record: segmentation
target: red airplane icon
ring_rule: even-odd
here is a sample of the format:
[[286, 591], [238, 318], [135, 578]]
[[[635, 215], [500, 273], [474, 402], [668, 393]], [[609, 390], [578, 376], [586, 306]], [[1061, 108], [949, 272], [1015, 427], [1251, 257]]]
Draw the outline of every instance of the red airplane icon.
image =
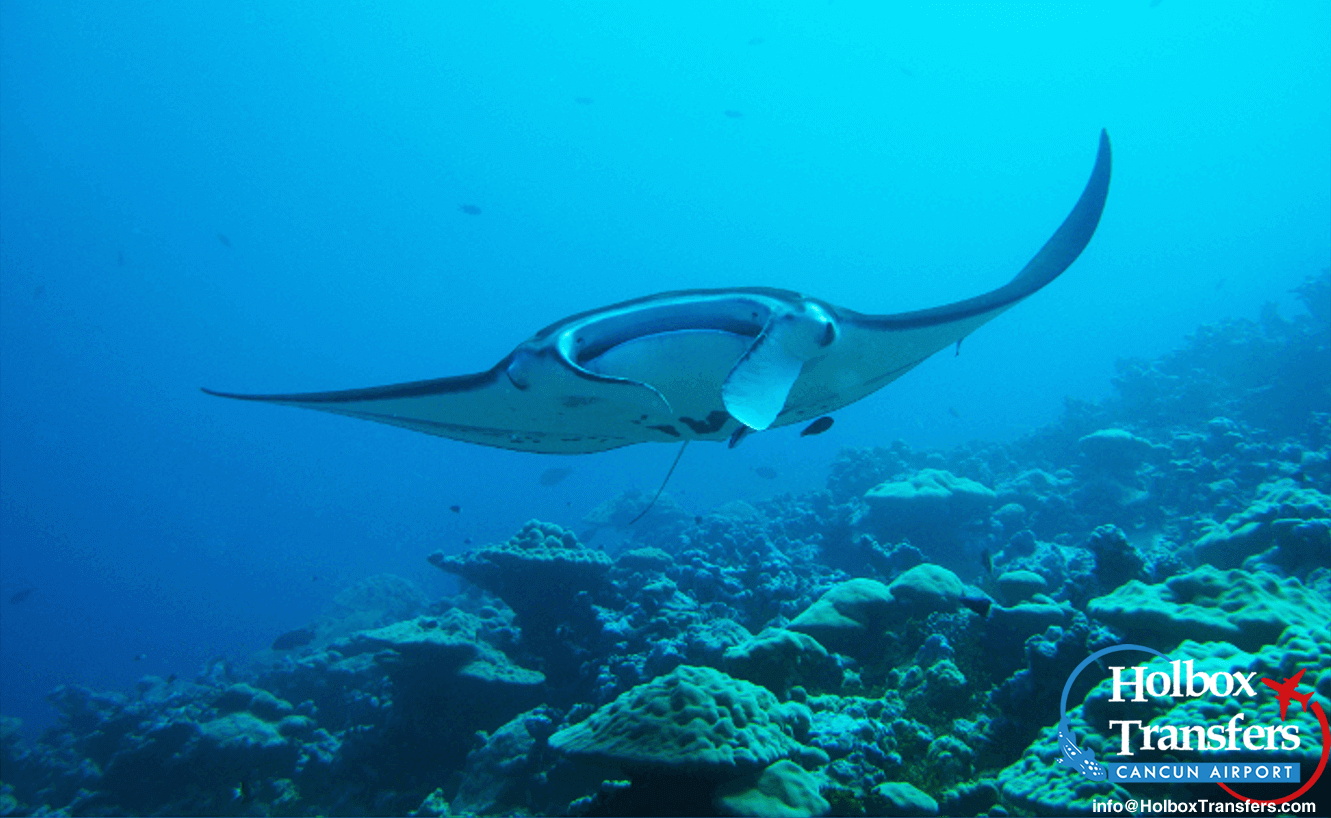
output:
[[1262, 678], [1262, 682], [1277, 692], [1277, 696], [1280, 704], [1281, 720], [1285, 720], [1287, 709], [1291, 699], [1295, 699], [1301, 702], [1305, 711], [1308, 711], [1309, 701], [1314, 691], [1301, 695], [1296, 692], [1300, 680], [1307, 668], [1301, 669], [1294, 677], [1285, 679], [1283, 683], [1279, 684], [1268, 678]]

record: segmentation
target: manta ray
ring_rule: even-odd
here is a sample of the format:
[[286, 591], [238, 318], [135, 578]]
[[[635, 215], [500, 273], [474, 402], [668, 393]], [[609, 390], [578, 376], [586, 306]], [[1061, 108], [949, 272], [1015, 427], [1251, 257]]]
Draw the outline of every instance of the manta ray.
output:
[[1014, 278], [990, 292], [947, 305], [896, 314], [868, 315], [790, 290], [758, 287], [683, 290], [659, 293], [576, 314], [543, 328], [490, 369], [479, 373], [350, 390], [286, 394], [239, 394], [203, 389], [209, 395], [320, 410], [383, 423], [456, 440], [526, 452], [557, 454], [594, 453], [640, 443], [739, 440], [747, 433], [805, 422], [859, 401], [910, 371], [935, 353], [960, 342], [973, 331], [1050, 283], [1077, 259], [1096, 230], [1106, 199], [1112, 166], [1108, 135], [1102, 131], [1095, 166], [1081, 196], [1058, 230]]

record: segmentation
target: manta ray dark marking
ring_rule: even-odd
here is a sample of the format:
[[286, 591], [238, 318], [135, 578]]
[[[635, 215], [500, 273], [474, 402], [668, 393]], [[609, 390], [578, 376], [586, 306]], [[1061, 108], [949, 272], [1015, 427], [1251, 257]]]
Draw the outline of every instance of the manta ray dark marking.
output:
[[1081, 196], [1059, 229], [1011, 281], [988, 293], [944, 306], [897, 314], [867, 315], [792, 291], [768, 288], [701, 289], [665, 292], [574, 315], [542, 329], [489, 370], [480, 373], [344, 391], [259, 395], [204, 391], [212, 395], [320, 410], [389, 424], [461, 441], [528, 452], [567, 454], [599, 452], [639, 443], [734, 440], [741, 429], [761, 430], [808, 422], [868, 396], [1050, 283], [1074, 262], [1094, 235], [1106, 200], [1111, 172], [1111, 147], [1103, 131], [1094, 168]]

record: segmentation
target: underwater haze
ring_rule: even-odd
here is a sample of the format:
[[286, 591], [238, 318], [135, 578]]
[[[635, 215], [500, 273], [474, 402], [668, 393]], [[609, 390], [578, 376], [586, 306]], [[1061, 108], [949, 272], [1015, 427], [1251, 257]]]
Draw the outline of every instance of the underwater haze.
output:
[[[1317, 612], [1331, 586], [1331, 379], [1325, 335], [1331, 245], [1331, 5], [1322, 2], [924, 3], [115, 3], [3, 0], [0, 18], [0, 708], [7, 719], [0, 805], [14, 814], [69, 807], [75, 813], [367, 814], [544, 811], [641, 812], [641, 804], [576, 765], [618, 760], [595, 741], [596, 711], [640, 684], [747, 685], [782, 708], [807, 695], [815, 727], [754, 768], [651, 767], [651, 776], [703, 776], [714, 809], [746, 815], [720, 784], [791, 757], [817, 782], [803, 813], [871, 814], [901, 780], [953, 813], [1058, 811], [1012, 778], [1059, 715], [1003, 681], [1023, 672], [1023, 640], [1049, 638], [1060, 676], [1108, 640], [1144, 639], [1114, 593], [1200, 570], [1219, 588], [1265, 570]], [[677, 447], [646, 444], [588, 456], [540, 455], [479, 446], [328, 414], [221, 399], [200, 392], [288, 393], [365, 387], [485, 371], [538, 330], [584, 310], [669, 290], [775, 286], [874, 315], [924, 309], [987, 293], [1012, 279], [1065, 219], [1091, 173], [1101, 128], [1113, 144], [1113, 176], [1103, 217], [1084, 254], [1047, 287], [887, 387], [837, 412], [831, 430], [801, 437], [801, 424], [687, 448], [657, 507], [636, 526], [626, 524], [665, 478]], [[1006, 632], [1016, 665], [975, 669], [965, 646], [987, 619], [957, 601], [904, 613], [889, 647], [791, 625], [846, 581], [893, 581], [933, 565], [998, 605], [1033, 604], [996, 578], [1034, 570], [1069, 637]], [[465, 688], [491, 705], [471, 720], [430, 710], [407, 667], [418, 643], [390, 630], [423, 616], [492, 664], [508, 686]], [[173, 723], [193, 725], [173, 754], [208, 745], [227, 776], [180, 792], [151, 760], [116, 753]], [[949, 656], [973, 699], [949, 718], [1020, 722], [1008, 731], [941, 727], [940, 702], [907, 692]], [[1258, 502], [1298, 507], [1305, 545], [1219, 543]], [[806, 676], [774, 680], [731, 656], [770, 627], [796, 636]], [[979, 502], [911, 526], [873, 493], [893, 484]], [[517, 722], [529, 731], [531, 786], [473, 743]], [[569, 576], [486, 564], [488, 549], [575, 551]], [[857, 719], [898, 725], [873, 754], [817, 743]], [[975, 749], [968, 767], [933, 779], [909, 766], [946, 737]], [[1279, 631], [1229, 642], [1262, 659], [1296, 636]], [[240, 713], [261, 736], [237, 751], [216, 725]], [[222, 704], [242, 684], [282, 704], [266, 722], [258, 704]], [[1137, 567], [1099, 575], [1076, 552]], [[435, 725], [433, 739], [393, 732], [410, 719]], [[409, 658], [376, 671], [371, 658], [388, 649]]]

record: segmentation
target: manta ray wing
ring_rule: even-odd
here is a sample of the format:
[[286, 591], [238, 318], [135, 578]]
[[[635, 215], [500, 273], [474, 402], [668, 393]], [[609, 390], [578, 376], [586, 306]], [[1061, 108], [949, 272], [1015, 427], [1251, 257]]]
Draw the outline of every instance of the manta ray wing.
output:
[[475, 374], [345, 391], [260, 395], [203, 391], [212, 395], [320, 410], [380, 422], [466, 442], [537, 453], [592, 453], [644, 442], [677, 442], [690, 439], [725, 439], [738, 424], [722, 409], [721, 382], [773, 313], [799, 294], [764, 288], [667, 292], [584, 312], [544, 328], [490, 370]]
[[669, 416], [658, 394], [643, 385], [608, 379], [586, 379], [560, 371], [557, 366], [531, 367], [524, 388], [517, 387], [506, 374], [512, 363], [511, 357], [489, 371], [476, 374], [377, 387], [339, 391], [277, 395], [243, 395], [204, 390], [207, 394], [318, 410], [380, 422], [451, 439], [528, 452], [560, 454], [593, 453], [670, 436], [644, 429], [644, 418]]
[[886, 315], [865, 315], [844, 308], [822, 305], [838, 317], [841, 337], [826, 355], [806, 363], [786, 402], [784, 410], [773, 427], [808, 421], [859, 400], [909, 372], [929, 357], [967, 337], [971, 332], [1050, 283], [1072, 264], [1088, 244], [1098, 224], [1106, 201], [1112, 163], [1110, 142], [1102, 130], [1095, 167], [1079, 199], [1061, 226], [1029, 263], [1008, 284], [983, 295], [926, 310]]
[[213, 395], [314, 409], [385, 423], [461, 441], [529, 452], [570, 454], [598, 452], [638, 443], [728, 439], [743, 426], [755, 429], [784, 426], [827, 414], [871, 394], [1048, 284], [1077, 259], [1096, 229], [1107, 196], [1111, 161], [1108, 136], [1102, 132], [1095, 168], [1077, 204], [1057, 232], [1014, 279], [994, 291], [950, 305], [893, 315], [866, 315], [786, 290], [755, 288], [677, 291], [644, 297], [579, 314], [544, 328], [488, 372], [363, 389], [296, 394], [254, 395], [204, 391]]

